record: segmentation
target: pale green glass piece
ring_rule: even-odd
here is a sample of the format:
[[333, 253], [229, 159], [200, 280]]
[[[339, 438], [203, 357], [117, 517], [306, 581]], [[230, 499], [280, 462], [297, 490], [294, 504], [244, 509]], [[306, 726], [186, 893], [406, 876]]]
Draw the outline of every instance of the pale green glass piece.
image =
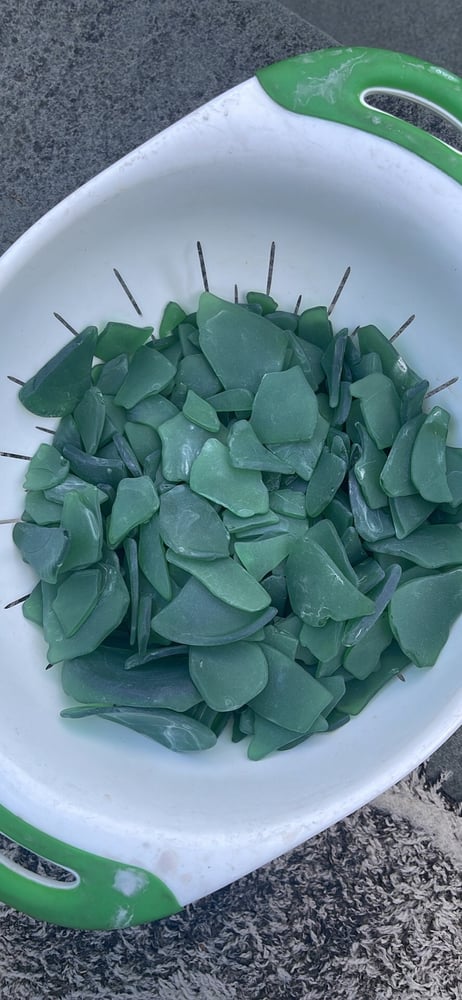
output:
[[140, 526], [139, 532], [138, 555], [140, 567], [146, 578], [161, 596], [168, 602], [172, 597], [172, 585], [169, 573], [159, 527], [159, 515], [155, 514], [149, 521]]
[[336, 529], [341, 538], [346, 530], [353, 525], [353, 516], [348, 499], [345, 493], [339, 491], [328, 506], [324, 509], [324, 517], [331, 521]]
[[201, 701], [201, 696], [190, 679], [187, 656], [183, 655], [170, 660], [166, 659], [160, 660], [148, 669], [144, 668], [125, 670], [126, 651], [102, 646], [91, 654], [64, 662], [62, 672], [62, 684], [65, 693], [81, 703], [124, 707], [164, 708], [184, 713]]
[[342, 639], [344, 646], [354, 646], [362, 640], [374, 626], [377, 621], [389, 604], [400, 582], [402, 570], [400, 565], [392, 564], [386, 569], [383, 580], [375, 587], [368, 592], [368, 596], [374, 603], [374, 609], [372, 613], [348, 622], [345, 628]]
[[387, 507], [373, 510], [367, 505], [353, 470], [349, 472], [349, 495], [351, 508], [353, 515], [355, 528], [360, 536], [367, 542], [373, 542], [382, 538], [394, 536], [395, 532], [393, 521]]
[[367, 558], [360, 563], [355, 565], [355, 570], [358, 580], [358, 589], [367, 594], [374, 587], [384, 579], [385, 571], [379, 563], [375, 559]]
[[326, 306], [317, 306], [305, 310], [300, 314], [298, 324], [298, 336], [321, 348], [324, 351], [328, 346], [332, 337], [332, 327], [328, 315]]
[[248, 637], [272, 620], [276, 613], [276, 608], [268, 608], [262, 612], [252, 613], [234, 608], [216, 598], [198, 581], [191, 577], [174, 599], [154, 617], [151, 624], [153, 631], [172, 641], [189, 645], [221, 645], [240, 640]]
[[249, 705], [260, 715], [272, 722], [285, 728], [300, 733], [306, 733], [316, 719], [331, 700], [331, 694], [301, 666], [270, 646], [261, 644], [268, 664], [268, 681], [261, 693], [249, 701]]
[[347, 328], [342, 330], [333, 336], [322, 356], [321, 363], [323, 369], [326, 375], [329, 395], [329, 404], [331, 408], [336, 408], [339, 402], [340, 388], [340, 382], [342, 373], [346, 344], [349, 336]]
[[256, 304], [261, 307], [263, 315], [277, 311], [278, 307], [278, 303], [271, 296], [261, 292], [249, 291], [246, 295], [246, 302], [251, 305]]
[[400, 415], [401, 423], [404, 424], [422, 412], [422, 405], [429, 388], [429, 382], [426, 380], [422, 380], [414, 384], [404, 391], [401, 398], [400, 411]]
[[251, 424], [245, 420], [237, 420], [230, 428], [228, 440], [229, 453], [231, 464], [237, 468], [249, 469], [286, 474], [290, 474], [294, 471], [288, 463], [279, 458], [261, 444]]
[[158, 395], [150, 396], [142, 400], [127, 411], [127, 418], [129, 421], [144, 424], [158, 431], [159, 425], [176, 416], [179, 412], [178, 408], [168, 399], [159, 394]]
[[305, 377], [313, 390], [316, 391], [324, 379], [324, 372], [321, 366], [321, 360], [323, 352], [320, 348], [313, 344], [288, 331], [289, 343], [292, 351], [294, 364], [299, 365]]
[[404, 653], [418, 666], [428, 667], [434, 664], [449, 636], [451, 627], [462, 611], [462, 567], [447, 572], [422, 577], [409, 581], [398, 588], [391, 600], [389, 611], [389, 620], [394, 635]]
[[[271, 647], [280, 651], [291, 659], [295, 660], [299, 645], [298, 640], [298, 635], [293, 635], [278, 629], [273, 625], [269, 625], [265, 627], [263, 641]], [[295, 622], [299, 621], [294, 616]]]
[[383, 451], [379, 450], [363, 426], [359, 424], [358, 429], [360, 440], [361, 455], [354, 464], [354, 472], [366, 502], [372, 510], [387, 506], [388, 498], [381, 485], [381, 474], [385, 464], [386, 456]]
[[225, 603], [237, 608], [251, 612], [263, 611], [270, 603], [269, 596], [252, 575], [245, 570], [239, 563], [228, 557], [214, 560], [203, 560], [180, 555], [168, 549], [167, 554], [168, 561], [196, 578], [216, 597]]
[[130, 599], [130, 623], [129, 640], [130, 646], [135, 646], [137, 639], [137, 629], [139, 605], [140, 593], [140, 576], [137, 545], [135, 538], [129, 537], [124, 540], [123, 547], [125, 559], [125, 578], [128, 584]]
[[426, 417], [416, 437], [411, 458], [411, 478], [420, 495], [426, 500], [435, 503], [452, 502], [452, 495], [447, 481], [446, 458], [446, 444], [450, 418], [449, 414], [441, 407], [435, 406]]
[[114, 434], [124, 432], [126, 418], [126, 414], [123, 408], [115, 405], [112, 396], [106, 395], [103, 398], [105, 409], [105, 419], [99, 443], [99, 449], [111, 442]]
[[419, 378], [390, 342], [378, 328], [372, 325], [358, 328], [358, 342], [362, 355], [373, 351], [380, 356], [384, 373], [394, 384], [398, 392], [402, 392], [419, 382]]
[[30, 520], [41, 526], [48, 526], [59, 525], [61, 520], [61, 506], [57, 503], [47, 500], [42, 491], [29, 491], [26, 495], [23, 515], [22, 520]]
[[116, 405], [122, 406], [126, 409], [131, 409], [143, 399], [162, 391], [174, 377], [176, 373], [176, 368], [168, 360], [162, 352], [143, 346], [136, 351], [130, 363], [128, 373], [115, 397]]
[[400, 400], [392, 381], [385, 375], [376, 372], [350, 385], [351, 395], [355, 398], [359, 398], [363, 419], [367, 429], [379, 450], [391, 447], [400, 428]]
[[283, 368], [288, 342], [287, 334], [264, 318], [240, 307], [205, 292], [200, 297], [197, 315], [200, 347], [225, 389], [243, 388], [255, 393], [264, 375], [269, 372], [279, 372]]
[[345, 693], [346, 688], [345, 679], [341, 676], [325, 675], [322, 681], [322, 686], [330, 693], [331, 697], [330, 701], [323, 711], [324, 716], [328, 718], [330, 714], [334, 709]]
[[241, 518], [227, 510], [223, 510], [222, 519], [223, 523], [231, 535], [234, 535], [238, 541], [241, 535], [252, 532], [256, 535], [261, 527], [277, 525], [279, 522], [279, 517], [271, 510], [263, 514], [259, 514], [246, 518]]
[[297, 518], [305, 519], [305, 493], [290, 489], [282, 489], [271, 492], [269, 496], [270, 508], [277, 513]]
[[80, 492], [87, 493], [90, 485], [90, 494], [96, 488], [96, 496], [100, 505], [107, 500], [107, 494], [102, 490], [97, 487], [94, 487], [84, 480], [70, 473], [62, 483], [50, 490], [46, 490], [44, 493], [45, 498], [57, 504], [62, 505], [67, 494], [71, 492]]
[[344, 628], [344, 623], [328, 620], [326, 624], [322, 627], [316, 627], [303, 622], [299, 639], [301, 644], [309, 649], [312, 654], [321, 662], [328, 662], [339, 655], [340, 652], [343, 656], [344, 648], [342, 642], [342, 636]]
[[97, 327], [88, 327], [75, 337], [66, 345], [31, 378], [22, 385], [18, 393], [21, 403], [30, 411], [40, 416], [52, 416], [61, 417], [72, 413], [75, 406], [91, 385], [91, 371], [93, 356], [97, 338]]
[[416, 530], [406, 538], [400, 540], [392, 538], [382, 540], [368, 546], [373, 551], [401, 556], [421, 567], [435, 569], [462, 564], [462, 531], [457, 525], [427, 524]]
[[353, 567], [366, 558], [366, 551], [363, 546], [360, 538], [354, 527], [348, 527], [342, 536], [341, 540], [349, 561]]
[[69, 470], [69, 462], [65, 460], [56, 448], [47, 444], [41, 444], [29, 463], [23, 485], [24, 490], [43, 491], [54, 487], [62, 483], [67, 477]]
[[386, 614], [382, 614], [373, 626], [357, 644], [348, 648], [345, 654], [343, 662], [345, 669], [357, 679], [362, 680], [374, 672], [385, 649], [391, 644], [393, 637]]
[[162, 339], [170, 335], [175, 328], [186, 319], [186, 313], [179, 304], [174, 301], [169, 301], [164, 310], [159, 324], [158, 337]]
[[58, 587], [57, 594], [52, 604], [52, 608], [56, 615], [66, 638], [72, 636], [84, 623], [96, 606], [102, 591], [104, 578], [100, 567], [96, 566], [73, 573], [64, 580]]
[[128, 728], [159, 743], [174, 752], [195, 752], [210, 749], [216, 744], [216, 734], [207, 726], [188, 715], [165, 709], [156, 708], [148, 709], [133, 707], [129, 708], [117, 706], [88, 706], [82, 709], [72, 708], [63, 710], [60, 714], [65, 718], [76, 718], [94, 715]]
[[136, 527], [150, 520], [153, 515], [159, 508], [159, 498], [156, 490], [150, 478], [146, 476], [141, 476], [134, 479], [125, 479], [119, 484], [109, 520], [107, 532], [108, 542], [111, 548], [116, 548], [130, 533]]
[[228, 448], [216, 439], [209, 439], [204, 445], [199, 455], [192, 464], [190, 475], [190, 486], [193, 491], [225, 507], [242, 518], [265, 512], [269, 509], [268, 492], [258, 471], [233, 468], [230, 461]]
[[319, 414], [317, 418], [316, 426], [309, 442], [296, 442], [279, 445], [271, 445], [270, 450], [289, 465], [299, 477], [306, 481], [310, 480], [322, 452], [329, 428], [329, 423]]
[[69, 536], [69, 547], [64, 559], [63, 568], [66, 572], [92, 565], [100, 560], [102, 555], [103, 535], [103, 525], [99, 497], [97, 488], [89, 484], [84, 491], [76, 492], [70, 491], [64, 496], [61, 519], [61, 526]]
[[95, 350], [95, 355], [105, 361], [109, 361], [115, 358], [122, 354], [133, 355], [139, 347], [143, 346], [153, 332], [153, 327], [149, 326], [145, 327], [139, 327], [124, 323], [114, 322], [108, 322], [99, 335]]
[[391, 497], [409, 496], [418, 492], [411, 478], [411, 457], [417, 436], [425, 420], [424, 414], [419, 414], [405, 423], [399, 430], [381, 473], [380, 482], [386, 494]]
[[118, 627], [124, 618], [129, 606], [129, 594], [121, 574], [115, 565], [106, 564], [102, 565], [104, 578], [103, 586], [98, 603], [90, 615], [73, 636], [66, 638], [51, 607], [45, 615], [45, 589], [48, 585], [44, 585], [44, 627], [45, 637], [48, 643], [48, 659], [50, 663], [56, 663], [92, 652]]
[[436, 505], [425, 500], [418, 494], [410, 496], [390, 497], [389, 505], [397, 539], [401, 539], [405, 538], [426, 522], [435, 509]]
[[200, 453], [203, 447], [209, 439], [209, 432], [186, 420], [181, 412], [174, 417], [161, 424], [158, 430], [162, 443], [162, 469], [165, 478], [171, 482], [175, 483], [188, 482], [193, 463]]
[[133, 450], [124, 435], [118, 434], [117, 433], [113, 435], [112, 444], [107, 446], [108, 448], [114, 446], [116, 450], [114, 454], [118, 454], [124, 463], [129, 473], [135, 477], [141, 476], [142, 472], [140, 464]]
[[218, 559], [229, 555], [229, 534], [213, 506], [204, 499], [191, 491], [186, 485], [180, 485], [162, 494], [160, 503], [159, 526], [161, 537], [167, 546], [179, 554], [204, 559]]
[[189, 657], [189, 667], [191, 680], [200, 692], [207, 705], [218, 711], [230, 711], [237, 710], [261, 692], [268, 680], [268, 668], [266, 658], [260, 646], [246, 642], [239, 642], [223, 646], [191, 647]]
[[73, 415], [83, 443], [84, 449], [87, 453], [94, 455], [98, 449], [106, 418], [106, 407], [102, 393], [99, 388], [94, 386], [88, 389], [75, 408]]
[[250, 541], [236, 541], [234, 547], [236, 554], [246, 569], [256, 580], [260, 580], [283, 561], [289, 554], [293, 546], [293, 539], [287, 534], [282, 534], [272, 538]]
[[251, 411], [255, 395], [246, 389], [240, 388], [233, 388], [213, 395], [208, 397], [208, 402], [215, 408], [217, 412], [233, 412], [240, 413], [244, 411]]
[[358, 586], [358, 581], [357, 576], [348, 556], [344, 545], [333, 523], [327, 519], [323, 518], [311, 527], [310, 532], [310, 539], [320, 545], [337, 566], [340, 571], [354, 587]]
[[292, 608], [302, 621], [315, 626], [321, 625], [331, 618], [338, 622], [374, 612], [374, 603], [356, 588], [349, 581], [340, 571], [335, 563], [320, 546], [312, 540], [309, 532], [292, 550], [287, 560], [286, 575], [289, 596]]
[[247, 754], [249, 760], [256, 761], [262, 760], [275, 750], [283, 749], [289, 744], [296, 744], [300, 739], [300, 735], [293, 731], [289, 730], [270, 721], [255, 713], [254, 716], [254, 730], [248, 747]]
[[324, 447], [307, 487], [305, 498], [306, 512], [309, 517], [316, 517], [321, 514], [333, 499], [341, 485], [347, 471], [347, 463]]
[[347, 684], [345, 694], [337, 705], [339, 711], [354, 715], [359, 714], [384, 685], [403, 670], [409, 664], [409, 659], [396, 643], [392, 642], [381, 656], [379, 666], [372, 674], [362, 680], [353, 680]]
[[55, 583], [62, 568], [69, 545], [69, 539], [67, 533], [58, 527], [44, 527], [20, 521], [15, 524], [13, 530], [13, 541], [19, 549], [24, 562], [28, 563], [41, 579], [51, 584]]
[[216, 411], [213, 406], [190, 389], [187, 395], [183, 408], [183, 414], [187, 420], [210, 432], [218, 432], [220, 428], [220, 422]]
[[369, 352], [360, 357], [359, 362], [352, 367], [353, 380], [358, 380], [365, 377], [370, 374], [377, 373], [383, 373], [383, 365], [379, 354], [375, 352]]
[[257, 390], [252, 409], [251, 424], [259, 440], [264, 444], [273, 445], [310, 440], [315, 432], [318, 415], [318, 408], [315, 394], [305, 377], [300, 367], [296, 366], [286, 371], [268, 373], [264, 375]]
[[284, 330], [294, 332], [296, 331], [298, 324], [298, 317], [293, 313], [282, 310], [277, 310], [273, 312], [265, 314], [266, 318], [275, 325]]
[[196, 353], [181, 359], [178, 365], [177, 376], [177, 382], [178, 386], [193, 390], [202, 398], [207, 398], [221, 391], [222, 386], [220, 381], [205, 357], [201, 353]]
[[144, 424], [127, 421], [124, 429], [124, 433], [135, 456], [138, 462], [143, 465], [150, 454], [161, 449], [161, 441], [157, 432], [149, 426]]
[[128, 373], [129, 361], [127, 354], [120, 354], [104, 364], [101, 369], [97, 382], [97, 386], [101, 393], [112, 396], [116, 394]]

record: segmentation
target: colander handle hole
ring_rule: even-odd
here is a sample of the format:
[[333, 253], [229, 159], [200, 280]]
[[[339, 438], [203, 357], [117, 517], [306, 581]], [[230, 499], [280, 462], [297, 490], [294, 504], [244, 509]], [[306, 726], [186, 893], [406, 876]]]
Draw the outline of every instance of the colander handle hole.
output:
[[69, 888], [78, 885], [79, 879], [76, 873], [57, 864], [37, 854], [0, 832], [0, 859], [21, 872], [25, 876], [47, 881], [58, 886], [65, 886]]
[[404, 121], [413, 123], [422, 130], [441, 140], [458, 152], [462, 152], [462, 128], [460, 122], [448, 112], [445, 111], [429, 100], [392, 88], [381, 87], [364, 91], [360, 98], [362, 103], [381, 112]]

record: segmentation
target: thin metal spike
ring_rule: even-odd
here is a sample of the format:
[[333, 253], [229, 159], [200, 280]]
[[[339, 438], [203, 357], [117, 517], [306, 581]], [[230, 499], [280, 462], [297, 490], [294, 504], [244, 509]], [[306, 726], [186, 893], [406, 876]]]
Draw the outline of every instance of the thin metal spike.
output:
[[348, 266], [345, 271], [338, 287], [329, 306], [327, 311], [327, 315], [330, 316], [341, 294], [350, 275], [352, 267]]
[[238, 286], [236, 283], [234, 286], [234, 300], [235, 304], [238, 304], [239, 300], [239, 297]]
[[6, 519], [2, 519], [0, 520], [0, 524], [12, 524], [17, 523], [22, 519], [20, 518], [10, 518]]
[[207, 272], [204, 257], [201, 241], [197, 241], [197, 250], [201, 272], [203, 282], [204, 286], [204, 289], [207, 293], [209, 290], [209, 286]]
[[415, 319], [415, 314], [412, 314], [398, 329], [389, 339], [389, 343], [393, 343], [412, 323]]
[[356, 335], [360, 327], [358, 324], [351, 333], [350, 335], [352, 339]]
[[142, 311], [133, 295], [119, 271], [114, 266], [113, 271], [115, 276], [136, 312], [140, 316], [142, 315]]
[[435, 388], [429, 391], [424, 398], [428, 398], [433, 396], [443, 390], [454, 384], [459, 380], [459, 376], [457, 376], [452, 378], [441, 384]]
[[55, 431], [52, 429], [38, 425], [35, 425], [37, 430], [45, 432], [49, 434], [54, 435]]
[[30, 593], [27, 594], [10, 602], [6, 605], [4, 607], [5, 610], [9, 609], [20, 604], [24, 602], [29, 598], [30, 594]]
[[53, 312], [53, 316], [70, 332], [75, 336], [77, 336], [78, 332], [62, 315], [57, 312]]
[[9, 375], [8, 374], [7, 379], [16, 384], [22, 386], [26, 383], [22, 380], [21, 380], [14, 376]]
[[302, 294], [300, 294], [297, 299], [294, 309], [294, 315], [297, 315], [299, 311], [302, 299]]
[[31, 456], [27, 456], [20, 454], [15, 453], [11, 453], [0, 451], [0, 457], [6, 457], [10, 458], [23, 460], [27, 461], [31, 461]]
[[51, 669], [54, 665], [55, 664], [48, 663], [45, 669], [47, 670]]
[[266, 295], [270, 296], [273, 275], [276, 246], [275, 241], [272, 241], [270, 249], [266, 289]]

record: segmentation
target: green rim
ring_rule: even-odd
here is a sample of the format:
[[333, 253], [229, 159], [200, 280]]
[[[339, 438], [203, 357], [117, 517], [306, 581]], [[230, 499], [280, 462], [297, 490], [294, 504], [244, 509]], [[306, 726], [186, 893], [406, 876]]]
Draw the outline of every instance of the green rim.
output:
[[354, 127], [391, 141], [412, 151], [462, 184], [462, 154], [434, 136], [407, 122], [365, 104], [363, 95], [369, 91], [387, 91], [416, 101], [428, 107], [462, 130], [462, 80], [444, 69], [406, 55], [384, 50], [359, 48], [330, 49], [300, 55], [259, 70], [256, 75], [267, 94], [278, 104], [292, 112], [316, 117]]
[[136, 866], [130, 866], [89, 853], [66, 844], [38, 830], [0, 806], [0, 830], [8, 837], [44, 858], [76, 873], [78, 883], [61, 883], [45, 878], [38, 879], [19, 866], [0, 860], [0, 895], [3, 902], [39, 920], [79, 929], [118, 929], [159, 919], [177, 912], [182, 908], [170, 889], [156, 876]]

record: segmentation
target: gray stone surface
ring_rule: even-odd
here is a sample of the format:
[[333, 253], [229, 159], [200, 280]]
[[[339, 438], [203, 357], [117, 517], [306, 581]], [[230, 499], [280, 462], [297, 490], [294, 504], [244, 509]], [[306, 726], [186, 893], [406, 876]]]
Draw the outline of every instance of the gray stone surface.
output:
[[4, 249], [49, 208], [87, 179], [174, 121], [216, 95], [252, 75], [257, 67], [294, 54], [333, 43], [326, 35], [270, 0], [83, 0], [0, 0], [0, 74], [1, 78], [0, 133], [2, 137], [0, 153], [0, 251]]

